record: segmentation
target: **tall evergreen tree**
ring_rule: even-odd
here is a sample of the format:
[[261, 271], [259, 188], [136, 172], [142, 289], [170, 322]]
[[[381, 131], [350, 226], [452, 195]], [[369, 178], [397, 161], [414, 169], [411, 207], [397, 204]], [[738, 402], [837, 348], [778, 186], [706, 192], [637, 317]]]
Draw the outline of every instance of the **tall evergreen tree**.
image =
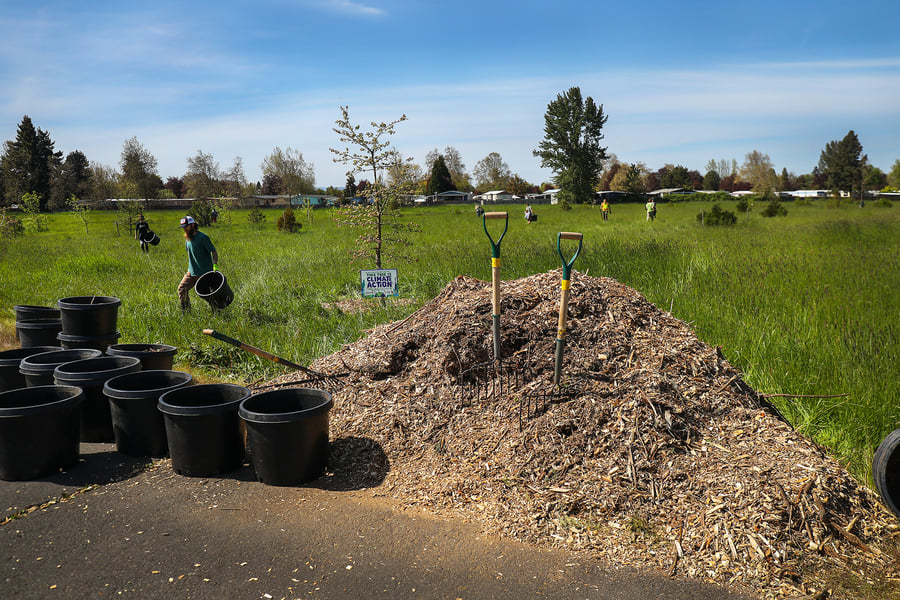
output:
[[821, 153], [817, 169], [825, 176], [827, 186], [836, 194], [841, 191], [851, 192], [861, 187], [864, 174], [864, 169], [867, 163], [867, 156], [862, 153], [862, 146], [853, 130], [850, 130], [842, 140], [836, 140], [829, 142]]
[[451, 174], [447, 166], [443, 155], [438, 155], [432, 165], [431, 174], [426, 187], [426, 194], [432, 195], [448, 191], [455, 190], [456, 188], [452, 180]]
[[560, 195], [563, 202], [586, 202], [591, 200], [602, 170], [607, 148], [600, 145], [603, 135], [601, 131], [608, 117], [604, 116], [602, 105], [597, 105], [589, 95], [584, 100], [579, 87], [573, 87], [548, 104], [545, 116], [544, 138], [533, 155], [541, 158], [541, 166], [551, 168], [556, 174], [557, 183], [561, 189]]
[[2, 173], [6, 195], [6, 204], [18, 203], [24, 194], [32, 192], [39, 196], [41, 210], [46, 210], [50, 198], [53, 172], [61, 163], [62, 153], [54, 150], [54, 143], [47, 132], [35, 127], [27, 114], [18, 127], [16, 140], [6, 142], [2, 165]]

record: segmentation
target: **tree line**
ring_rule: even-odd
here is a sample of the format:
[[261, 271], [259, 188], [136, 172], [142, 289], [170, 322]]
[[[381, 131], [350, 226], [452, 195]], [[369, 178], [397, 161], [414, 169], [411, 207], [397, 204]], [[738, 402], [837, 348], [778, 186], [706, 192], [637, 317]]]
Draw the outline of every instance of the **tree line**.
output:
[[797, 175], [783, 168], [779, 174], [768, 155], [756, 150], [749, 152], [740, 165], [735, 159], [711, 159], [702, 172], [671, 163], [653, 171], [643, 163], [624, 163], [601, 145], [607, 114], [590, 96], [583, 98], [580, 89], [574, 86], [549, 103], [544, 118], [544, 136], [532, 153], [555, 174], [550, 182], [533, 183], [514, 173], [498, 152], [491, 152], [476, 163], [470, 174], [459, 151], [453, 145], [427, 152], [424, 168], [392, 148], [379, 182], [354, 179], [357, 173], [349, 172], [343, 188], [316, 188], [314, 166], [306, 161], [298, 149], [276, 147], [261, 163], [262, 181], [247, 182], [241, 157], [235, 157], [229, 168], [222, 168], [212, 155], [199, 150], [188, 159], [185, 174], [161, 180], [155, 156], [134, 137], [124, 142], [118, 168], [89, 161], [83, 152], [76, 150], [62, 156], [47, 131], [35, 126], [27, 115], [23, 117], [14, 140], [4, 142], [0, 156], [0, 205], [20, 204], [25, 194], [37, 199], [41, 211], [66, 209], [79, 200], [96, 201], [111, 199], [239, 197], [253, 195], [287, 195], [320, 193], [347, 198], [366, 194], [369, 187], [379, 183], [404, 187], [412, 194], [431, 195], [453, 190], [478, 193], [500, 189], [521, 196], [558, 187], [562, 203], [591, 202], [595, 191], [614, 190], [638, 197], [657, 189], [676, 188], [730, 192], [748, 190], [763, 194], [800, 189], [824, 189], [854, 193], [872, 190], [896, 191], [900, 186], [900, 160], [896, 160], [887, 174], [870, 163], [856, 134], [851, 130], [844, 138], [827, 143], [811, 173]]

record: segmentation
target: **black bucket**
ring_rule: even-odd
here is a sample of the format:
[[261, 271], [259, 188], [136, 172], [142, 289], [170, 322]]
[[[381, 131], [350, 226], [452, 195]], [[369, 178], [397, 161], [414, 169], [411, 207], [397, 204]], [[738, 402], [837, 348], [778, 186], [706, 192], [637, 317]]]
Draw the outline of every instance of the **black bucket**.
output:
[[106, 354], [113, 356], [133, 356], [139, 358], [142, 364], [142, 370], [146, 371], [151, 370], [171, 370], [173, 366], [174, 356], [177, 352], [177, 348], [173, 346], [162, 344], [136, 343], [128, 344], [112, 344], [106, 350]]
[[206, 301], [214, 310], [223, 309], [230, 305], [234, 298], [234, 295], [225, 277], [221, 272], [215, 271], [209, 271], [201, 276], [196, 282], [195, 289], [199, 297]]
[[240, 405], [239, 414], [246, 424], [248, 450], [252, 464], [260, 481], [270, 485], [296, 485], [315, 479], [322, 475], [327, 465], [329, 446], [329, 412], [333, 405], [331, 393], [325, 390], [306, 388], [290, 388], [260, 393], [245, 400]]
[[[60, 319], [60, 312], [58, 308], [52, 307], [33, 305], [16, 305], [14, 308], [16, 322], [29, 320], [42, 319]], [[16, 340], [20, 339], [16, 330]]]
[[25, 381], [27, 387], [54, 385], [54, 372], [57, 367], [65, 363], [99, 357], [102, 353], [98, 350], [92, 349], [85, 349], [65, 350], [57, 347], [52, 350], [23, 357], [20, 362], [18, 368]]
[[117, 316], [121, 300], [115, 297], [101, 296], [77, 296], [60, 299], [57, 302], [61, 315], [63, 333], [70, 336], [111, 336], [117, 334]]
[[68, 334], [64, 332], [60, 332], [57, 336], [58, 343], [65, 349], [81, 349], [86, 348], [99, 350], [101, 353], [106, 351], [110, 345], [115, 344], [121, 335], [119, 331], [111, 335], [107, 334], [99, 335], [89, 335], [85, 336]]
[[24, 388], [0, 393], [0, 479], [13, 481], [33, 479], [47, 476], [77, 464], [79, 459], [79, 437], [78, 414], [85, 395], [80, 388], [72, 386], [46, 386], [33, 388]]
[[160, 240], [159, 236], [155, 232], [147, 230], [141, 237], [141, 241], [155, 246], [159, 244]]
[[156, 407], [161, 396], [169, 391], [189, 386], [193, 379], [190, 374], [171, 370], [152, 370], [124, 374], [108, 380], [103, 387], [103, 393], [109, 400], [114, 434], [117, 450], [121, 453], [138, 456], [165, 456], [168, 450], [165, 425], [162, 413]]
[[54, 319], [33, 319], [16, 321], [16, 335], [21, 347], [44, 346], [56, 345], [57, 341], [57, 336], [60, 332], [62, 326], [60, 318]]
[[61, 350], [59, 346], [39, 346], [35, 347], [20, 348], [3, 351], [0, 351], [0, 392], [27, 387], [27, 383], [25, 377], [20, 371], [20, 364], [23, 359], [38, 354]]
[[164, 417], [169, 453], [174, 471], [182, 475], [197, 477], [213, 476], [233, 470], [241, 466], [244, 459], [244, 433], [238, 413], [240, 403], [251, 396], [248, 388], [234, 384], [205, 384], [170, 391], [161, 396], [158, 407]]
[[32, 320], [37, 319], [60, 319], [60, 308], [54, 307], [31, 305], [15, 305], [14, 309], [16, 321]]
[[141, 364], [139, 359], [132, 357], [99, 356], [94, 358], [65, 363], [54, 369], [54, 380], [59, 385], [73, 385], [83, 388], [85, 397], [81, 413], [80, 430], [81, 440], [87, 442], [106, 442], [114, 440], [114, 436], [109, 402], [103, 393], [103, 386], [108, 379], [141, 370]]

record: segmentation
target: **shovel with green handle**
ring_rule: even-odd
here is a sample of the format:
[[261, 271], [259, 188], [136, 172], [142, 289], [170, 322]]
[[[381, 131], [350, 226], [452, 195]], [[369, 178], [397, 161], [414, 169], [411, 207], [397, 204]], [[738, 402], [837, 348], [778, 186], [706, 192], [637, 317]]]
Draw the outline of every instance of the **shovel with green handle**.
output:
[[[483, 214], [483, 224], [484, 230], [491, 244], [492, 250], [492, 309], [493, 329], [494, 359], [498, 361], [501, 359], [500, 316], [500, 244], [508, 229], [508, 212], [488, 212]], [[488, 231], [486, 223], [488, 219], [501, 219], [505, 219], [504, 231], [496, 242]]]
[[[562, 359], [566, 333], [566, 327], [567, 309], [569, 297], [571, 267], [582, 249], [583, 234], [571, 232], [559, 232], [557, 242], [557, 251], [562, 261], [563, 271], [561, 286], [561, 298], [556, 345], [554, 373], [553, 383], [558, 386], [560, 381]], [[564, 240], [578, 240], [578, 249], [567, 263], [563, 255], [560, 242]]]

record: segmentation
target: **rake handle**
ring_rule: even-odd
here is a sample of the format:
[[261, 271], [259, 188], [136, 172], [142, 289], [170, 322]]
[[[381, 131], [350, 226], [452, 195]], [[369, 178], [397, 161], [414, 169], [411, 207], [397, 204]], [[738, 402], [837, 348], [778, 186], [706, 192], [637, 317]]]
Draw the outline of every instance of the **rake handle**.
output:
[[307, 368], [277, 356], [259, 348], [254, 347], [211, 329], [204, 329], [203, 334], [208, 335], [215, 338], [278, 364], [281, 364], [311, 374], [322, 375]]

